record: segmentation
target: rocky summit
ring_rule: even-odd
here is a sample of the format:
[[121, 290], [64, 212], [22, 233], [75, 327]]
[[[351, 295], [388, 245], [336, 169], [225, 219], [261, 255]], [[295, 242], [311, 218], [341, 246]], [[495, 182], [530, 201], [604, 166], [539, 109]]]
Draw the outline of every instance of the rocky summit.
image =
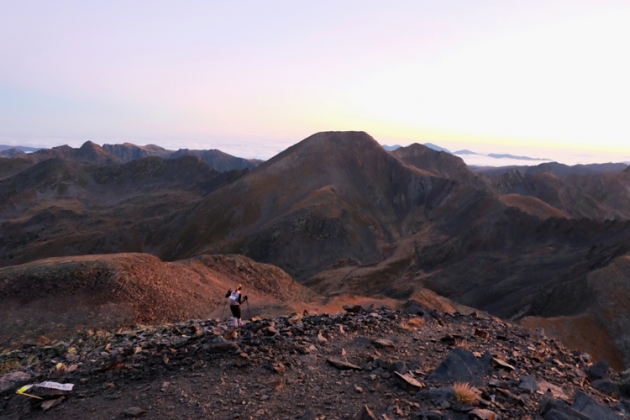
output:
[[[415, 419], [428, 420], [451, 419], [593, 419], [630, 419], [630, 371], [614, 374], [605, 362], [593, 363], [589, 355], [570, 349], [545, 336], [543, 330], [533, 331], [482, 313], [445, 313], [428, 308], [414, 301], [397, 310], [349, 305], [344, 313], [298, 314], [264, 319], [254, 318], [236, 331], [220, 320], [200, 320], [114, 331], [85, 330], [58, 342], [41, 338], [18, 349], [0, 354], [0, 417], [4, 419], [107, 419], [144, 417], [158, 419], [187, 418], [238, 419]], [[16, 394], [25, 384], [42, 384], [42, 380], [74, 385], [70, 391], [33, 386], [22, 394]]]

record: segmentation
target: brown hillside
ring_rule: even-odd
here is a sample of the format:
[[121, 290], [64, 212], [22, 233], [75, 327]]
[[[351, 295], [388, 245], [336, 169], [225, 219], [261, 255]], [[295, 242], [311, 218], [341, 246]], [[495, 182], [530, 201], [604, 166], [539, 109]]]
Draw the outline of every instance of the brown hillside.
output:
[[535, 216], [543, 220], [553, 217], [561, 217], [568, 218], [567, 214], [549, 205], [534, 197], [515, 194], [508, 194], [500, 197], [500, 200], [508, 206], [517, 208], [525, 213]]
[[253, 304], [267, 306], [280, 305], [289, 313], [315, 296], [312, 292], [297, 284], [284, 272], [276, 267], [257, 263], [242, 256], [202, 256], [180, 262], [166, 263], [153, 256], [145, 254], [115, 254], [110, 255], [71, 257], [46, 259], [27, 264], [0, 269], [0, 345], [7, 346], [9, 342], [20, 342], [32, 336], [42, 335], [53, 338], [74, 332], [78, 328], [116, 328], [133, 324], [176, 322], [196, 318], [206, 318], [225, 301], [224, 296], [227, 290], [241, 284]]
[[498, 194], [504, 195], [509, 194], [516, 194], [534, 197], [574, 218], [610, 219], [622, 218], [622, 214], [586, 193], [568, 183], [551, 173], [544, 172], [533, 175], [519, 171], [511, 171], [490, 180], [492, 187]]
[[614, 210], [626, 218], [630, 218], [630, 171], [626, 169], [625, 171], [613, 173], [609, 173], [597, 175], [571, 175], [565, 178], [565, 182], [572, 187], [591, 197], [603, 205]]

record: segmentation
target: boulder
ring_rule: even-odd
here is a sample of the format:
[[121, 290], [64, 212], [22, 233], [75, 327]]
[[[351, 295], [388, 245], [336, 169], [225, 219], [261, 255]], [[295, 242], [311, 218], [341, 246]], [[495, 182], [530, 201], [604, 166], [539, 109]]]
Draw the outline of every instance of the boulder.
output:
[[402, 313], [422, 316], [426, 311], [427, 313], [427, 307], [423, 304], [413, 299], [408, 301], [403, 305]]
[[610, 368], [609, 364], [604, 360], [602, 360], [597, 363], [588, 367], [585, 372], [589, 381], [593, 381], [599, 379], [603, 379], [608, 375]]
[[401, 373], [399, 374], [405, 375], [409, 370], [407, 364], [403, 361], [399, 361], [393, 363], [389, 365], [388, 370], [393, 373], [396, 372]]
[[456, 382], [466, 382], [476, 386], [485, 386], [482, 377], [488, 373], [490, 367], [489, 360], [489, 354], [479, 359], [471, 352], [463, 348], [458, 347], [452, 350], [450, 354], [443, 360], [428, 378], [429, 382], [451, 383]]
[[544, 420], [592, 420], [587, 416], [573, 409], [564, 401], [553, 398], [545, 398], [540, 405], [540, 414]]
[[360, 313], [363, 309], [361, 305], [356, 305], [350, 304], [348, 305], [344, 305], [343, 308], [346, 312], [355, 313]]
[[585, 415], [594, 420], [622, 420], [622, 417], [616, 414], [608, 407], [599, 403], [583, 392], [578, 392], [575, 397], [575, 400], [571, 408]]
[[612, 381], [608, 379], [599, 379], [591, 382], [591, 387], [607, 395], [616, 399], [619, 399], [620, 395], [620, 384]]
[[456, 402], [456, 395], [455, 391], [453, 387], [442, 387], [440, 388], [436, 388], [423, 390], [417, 393], [416, 397], [421, 400], [429, 401], [436, 405], [440, 405], [444, 402]]
[[537, 382], [536, 381], [533, 377], [529, 376], [525, 376], [521, 377], [520, 382], [518, 386], [519, 389], [526, 391], [532, 392], [539, 391], [540, 389]]
[[25, 383], [31, 379], [31, 375], [27, 373], [19, 371], [15, 371], [4, 375], [0, 378], [0, 394], [1, 394], [11, 389], [15, 386]]

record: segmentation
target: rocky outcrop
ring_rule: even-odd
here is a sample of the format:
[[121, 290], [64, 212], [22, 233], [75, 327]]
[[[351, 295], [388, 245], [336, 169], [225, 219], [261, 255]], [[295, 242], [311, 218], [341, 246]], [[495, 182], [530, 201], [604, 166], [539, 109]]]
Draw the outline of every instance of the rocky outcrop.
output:
[[[435, 313], [420, 316], [384, 309], [357, 313], [292, 315], [263, 319], [255, 318], [236, 331], [220, 320], [196, 320], [175, 324], [148, 326], [116, 331], [88, 330], [45, 345], [32, 343], [19, 350], [0, 353], [0, 416], [9, 419], [37, 417], [39, 410], [50, 409], [49, 415], [83, 416], [95, 409], [103, 419], [142, 412], [152, 418], [172, 418], [175, 409], [178, 416], [221, 418], [277, 417], [318, 418], [332, 414], [343, 418], [494, 419], [526, 418], [599, 420], [628, 418], [629, 401], [623, 397], [613, 400], [590, 386], [585, 372], [597, 369], [588, 365], [588, 356], [568, 349], [537, 333], [484, 316]], [[14, 394], [23, 385], [44, 380], [75, 384], [72, 392], [49, 394], [44, 387], [28, 391], [44, 400]], [[621, 381], [625, 376], [608, 372], [607, 379]], [[390, 341], [394, 346], [377, 345], [384, 340]], [[455, 342], [441, 338], [458, 337]], [[423, 324], [411, 321], [424, 318]]]

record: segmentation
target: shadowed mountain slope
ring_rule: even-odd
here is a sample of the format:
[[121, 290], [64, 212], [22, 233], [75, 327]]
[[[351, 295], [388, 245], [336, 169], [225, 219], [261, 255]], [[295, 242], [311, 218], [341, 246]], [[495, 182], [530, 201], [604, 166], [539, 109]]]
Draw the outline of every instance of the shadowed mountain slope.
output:
[[50, 148], [52, 149], [42, 149], [21, 157], [31, 162], [38, 163], [50, 159], [59, 159], [70, 160], [76, 163], [89, 164], [112, 164], [121, 162], [118, 158], [100, 146], [90, 141], [86, 141], [80, 148], [76, 149], [66, 145]]
[[355, 259], [363, 264], [373, 263], [383, 258], [397, 241], [462, 195], [475, 194], [475, 190], [451, 180], [432, 176], [429, 172], [408, 166], [387, 152], [370, 136], [362, 132], [327, 132], [313, 135], [266, 162], [235, 183], [210, 195], [189, 212], [174, 220], [176, 224], [185, 226], [178, 237], [168, 238], [168, 229], [155, 238], [155, 243], [167, 243], [163, 257], [169, 259], [210, 251], [241, 252], [257, 260], [276, 264], [301, 280], [343, 259]]
[[484, 183], [467, 166], [462, 159], [447, 152], [436, 150], [417, 143], [406, 147], [400, 147], [391, 152], [395, 156], [405, 163], [428, 172], [435, 176], [455, 180], [468, 185], [473, 185], [482, 188]]
[[578, 218], [583, 217], [597, 219], [630, 219], [630, 176], [626, 169], [622, 172], [606, 173], [594, 175], [569, 175], [561, 179], [550, 172], [530, 173], [514, 170], [498, 176], [484, 178], [493, 190], [500, 194], [516, 194], [534, 197], [556, 208], [570, 217]]
[[4, 150], [0, 151], [0, 157], [12, 158], [18, 156], [23, 156], [27, 154], [25, 152], [18, 148], [11, 148]]
[[107, 144], [103, 145], [104, 149], [110, 152], [123, 162], [127, 162], [148, 157], [155, 156], [166, 159], [171, 158], [178, 158], [184, 156], [194, 156], [199, 158], [216, 170], [220, 172], [224, 172], [232, 170], [252, 169], [259, 165], [262, 161], [254, 159], [245, 159], [233, 156], [216, 149], [206, 150], [198, 150], [180, 149], [176, 151], [170, 150], [154, 145], [140, 146], [128, 143], [122, 144]]
[[155, 156], [163, 158], [169, 158], [173, 152], [172, 150], [168, 150], [152, 144], [144, 146], [140, 146], [129, 143], [124, 143], [122, 144], [105, 144], [101, 147], [118, 158], [122, 162], [128, 162], [149, 157]]
[[630, 168], [620, 172], [600, 174], [598, 175], [570, 175], [564, 178], [564, 182], [571, 187], [591, 197], [602, 205], [614, 210], [626, 218], [630, 218]]
[[514, 166], [492, 167], [472, 167], [473, 172], [485, 174], [491, 176], [499, 176], [511, 171], [518, 170], [532, 175], [544, 173], [549, 173], [561, 178], [571, 175], [593, 175], [598, 174], [620, 172], [629, 167], [624, 163], [585, 164], [580, 164], [571, 166], [555, 162], [549, 162], [534, 166]]
[[626, 217], [630, 216], [627, 208], [612, 208], [579, 189], [572, 186], [567, 182], [550, 173], [529, 174], [519, 171], [511, 171], [491, 179], [490, 184], [495, 191], [500, 194], [516, 194], [534, 197], [570, 216], [576, 218], [610, 219]]
[[0, 157], [0, 180], [10, 177], [32, 166], [32, 163], [24, 159], [18, 158], [10, 158]]
[[216, 172], [197, 157], [188, 156], [166, 160], [155, 157], [134, 161], [120, 165], [83, 165], [66, 160], [50, 159], [37, 164], [16, 175], [0, 180], [0, 266], [23, 263], [46, 257], [102, 253], [145, 251], [146, 238], [180, 211], [194, 204], [203, 196], [236, 180], [248, 171]]
[[[334, 267], [319, 273], [303, 283], [321, 294], [349, 293], [405, 297], [424, 287], [457, 302], [487, 311], [502, 318], [518, 320], [525, 316], [552, 317], [564, 316], [579, 319], [588, 314], [612, 341], [598, 344], [614, 355], [619, 369], [630, 362], [630, 345], [624, 338], [630, 329], [623, 332], [608, 321], [612, 312], [619, 317], [618, 324], [627, 325], [630, 315], [627, 311], [615, 311], [612, 304], [606, 305], [605, 295], [614, 289], [619, 289], [622, 297], [630, 287], [630, 278], [618, 277], [618, 284], [608, 289], [590, 287], [587, 279], [595, 271], [606, 267], [616, 259], [630, 253], [630, 222], [602, 222], [585, 219], [577, 220], [549, 218], [544, 221], [515, 209], [508, 209], [491, 217], [482, 218], [457, 231], [435, 225], [431, 225], [401, 244], [393, 255], [373, 265]], [[575, 329], [567, 331], [564, 336], [580, 336], [580, 323], [575, 323]], [[585, 351], [593, 351], [593, 347], [580, 346]]]
[[233, 156], [216, 149], [208, 150], [199, 150], [179, 149], [178, 151], [174, 152], [169, 156], [172, 158], [176, 158], [182, 156], [195, 156], [200, 158], [210, 166], [220, 172], [222, 172], [237, 169], [252, 169], [259, 165], [262, 161], [254, 159], [245, 159]]
[[158, 157], [164, 159], [176, 159], [183, 156], [194, 156], [199, 158], [219, 172], [224, 172], [235, 170], [252, 169], [259, 165], [262, 161], [255, 159], [245, 159], [227, 154], [218, 150], [195, 150], [181, 149], [176, 151], [168, 150], [156, 145], [139, 146], [131, 143], [115, 144], [106, 144], [102, 147], [88, 140], [80, 148], [76, 149], [66, 145], [47, 149], [42, 149], [29, 154], [25, 154], [17, 149], [12, 149], [1, 152], [0, 156], [21, 159], [34, 164], [50, 159], [61, 159], [82, 164], [88, 164], [109, 165], [119, 163], [125, 163], [150, 157]]

